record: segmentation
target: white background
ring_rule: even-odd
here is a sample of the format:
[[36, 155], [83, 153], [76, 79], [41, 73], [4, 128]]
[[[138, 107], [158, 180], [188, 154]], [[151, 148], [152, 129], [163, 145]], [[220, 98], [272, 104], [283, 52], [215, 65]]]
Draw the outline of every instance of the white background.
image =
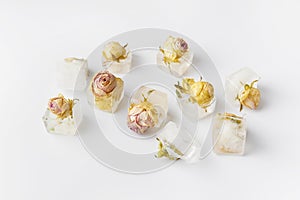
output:
[[[1, 107], [0, 124], [0, 199], [6, 200], [15, 199], [38, 200], [97, 199], [237, 199], [299, 199], [300, 169], [299, 95], [300, 39], [300, 2], [296, 0], [273, 0], [183, 1], [169, 0], [129, 1], [59, 1], [53, 0], [48, 2], [0, 0], [0, 65]], [[185, 34], [201, 45], [214, 61], [219, 72], [223, 77], [242, 67], [249, 66], [261, 75], [262, 104], [260, 109], [249, 114], [248, 124], [249, 128], [246, 155], [242, 157], [220, 156], [212, 155], [195, 165], [186, 165], [180, 162], [162, 171], [145, 175], [132, 175], [119, 173], [102, 166], [85, 151], [77, 137], [63, 137], [46, 134], [41, 120], [48, 98], [57, 93], [54, 80], [55, 62], [67, 56], [87, 57], [91, 51], [104, 41], [121, 32], [144, 27], [166, 28]]]

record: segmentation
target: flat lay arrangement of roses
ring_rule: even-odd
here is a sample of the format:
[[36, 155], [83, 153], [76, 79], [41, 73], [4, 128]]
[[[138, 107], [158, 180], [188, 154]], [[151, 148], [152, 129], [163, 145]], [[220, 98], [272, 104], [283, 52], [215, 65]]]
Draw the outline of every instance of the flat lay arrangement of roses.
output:
[[[249, 68], [243, 68], [227, 76], [225, 86], [225, 101], [237, 109], [237, 113], [215, 113], [215, 108], [217, 100], [213, 84], [208, 80], [185, 77], [187, 70], [191, 67], [194, 56], [193, 52], [184, 38], [169, 36], [158, 48], [156, 59], [157, 68], [179, 79], [174, 84], [173, 91], [176, 96], [183, 112], [191, 112], [184, 108], [192, 107], [197, 120], [201, 120], [210, 115], [215, 114], [213, 124], [212, 139], [214, 144], [213, 151], [217, 154], [244, 155], [247, 129], [246, 119], [238, 113], [242, 110], [255, 110], [259, 107], [261, 95], [257, 85], [260, 78], [256, 73]], [[101, 56], [102, 60], [101, 67], [105, 69], [97, 72], [90, 81], [87, 60], [75, 58], [66, 58], [59, 70], [58, 83], [62, 88], [88, 92], [92, 98], [90, 104], [102, 112], [115, 113], [124, 98], [124, 87], [127, 83], [121, 79], [120, 74], [131, 73], [132, 65], [132, 58], [136, 55], [128, 48], [128, 44], [121, 44], [117, 41], [111, 41], [104, 46]], [[168, 102], [170, 97], [165, 92], [146, 86], [141, 86], [133, 92], [129, 102], [127, 117], [125, 119], [128, 130], [139, 135], [147, 135], [150, 130], [165, 129], [164, 133], [152, 140], [157, 140], [158, 148], [156, 158], [191, 160], [197, 152], [191, 150], [199, 145], [197, 138], [185, 144], [184, 134], [178, 135], [174, 132], [179, 131], [172, 121], [168, 121], [167, 115], [169, 110]], [[47, 132], [64, 135], [75, 135], [83, 117], [80, 106], [80, 99], [68, 99], [60, 94], [56, 97], [50, 98], [47, 109], [43, 119]]]

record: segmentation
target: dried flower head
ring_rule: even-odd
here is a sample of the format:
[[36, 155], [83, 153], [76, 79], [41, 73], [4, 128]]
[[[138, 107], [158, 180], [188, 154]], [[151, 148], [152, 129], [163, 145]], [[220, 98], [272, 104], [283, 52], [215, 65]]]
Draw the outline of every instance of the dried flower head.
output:
[[181, 57], [184, 53], [188, 51], [188, 47], [189, 48], [187, 43], [186, 42], [186, 41], [181, 38], [176, 38], [173, 45], [174, 45], [173, 48], [176, 51], [177, 55]]
[[171, 36], [169, 36], [162, 47], [160, 47], [160, 51], [163, 53], [164, 57], [164, 62], [168, 64], [175, 62], [179, 62], [179, 60], [188, 50], [188, 44], [181, 38], [175, 38]]
[[246, 84], [244, 85], [244, 89], [242, 93], [238, 96], [237, 97], [240, 103], [240, 112], [243, 108], [243, 106], [245, 106], [253, 110], [257, 108], [260, 102], [261, 94], [260, 96], [260, 92], [256, 87], [255, 89], [254, 84], [259, 80], [254, 80], [250, 85]]
[[113, 91], [115, 88], [117, 84], [116, 77], [112, 74], [106, 71], [104, 72], [100, 72], [94, 76], [93, 80], [91, 84], [91, 88], [94, 95], [99, 96], [103, 96]]
[[175, 86], [177, 90], [176, 92], [178, 97], [180, 98], [183, 96], [180, 94], [188, 94], [189, 96], [189, 101], [193, 103], [198, 103], [198, 105], [205, 109], [209, 106], [214, 98], [214, 88], [211, 83], [203, 81], [201, 81], [195, 82], [194, 79], [190, 78], [184, 78], [182, 82], [182, 87], [178, 82]]
[[103, 56], [106, 60], [107, 61], [111, 62], [115, 61], [118, 62], [122, 59], [126, 59], [128, 54], [125, 48], [126, 48], [127, 44], [123, 46], [120, 45], [120, 43], [116, 42], [113, 41], [105, 45], [103, 52], [102, 51]]
[[[141, 102], [137, 104], [132, 103], [129, 108], [128, 111], [128, 119], [127, 123], [129, 128], [135, 132], [141, 134], [145, 133], [144, 132], [150, 128], [154, 127], [158, 122], [158, 115], [157, 111], [154, 107], [150, 102], [149, 103], [147, 99], [144, 95], [144, 100]], [[155, 90], [148, 91], [148, 95], [152, 93]]]
[[59, 94], [58, 97], [51, 98], [48, 103], [48, 108], [51, 112], [57, 116], [57, 118], [62, 119], [66, 118], [70, 116], [73, 117], [73, 112], [72, 112], [74, 104], [74, 100], [63, 98], [65, 97], [61, 94]]

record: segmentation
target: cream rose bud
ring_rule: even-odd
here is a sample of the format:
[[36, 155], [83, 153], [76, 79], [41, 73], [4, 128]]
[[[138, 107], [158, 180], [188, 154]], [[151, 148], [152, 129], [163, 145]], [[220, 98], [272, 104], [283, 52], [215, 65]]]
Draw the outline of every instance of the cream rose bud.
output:
[[103, 52], [103, 57], [108, 61], [120, 61], [118, 60], [126, 58], [126, 51], [125, 47], [121, 46], [118, 42], [114, 42], [114, 41], [105, 45]]
[[244, 91], [240, 94], [238, 98], [241, 104], [240, 110], [242, 110], [242, 106], [245, 106], [249, 108], [250, 109], [255, 110], [258, 106], [260, 102], [261, 94], [260, 96], [260, 91], [256, 88], [253, 87], [254, 83], [258, 81], [255, 81], [250, 84], [251, 85], [246, 84], [244, 87]]
[[131, 68], [132, 57], [132, 53], [131, 52], [126, 50], [127, 44], [123, 46], [122, 46], [117, 42], [113, 41], [105, 45], [102, 54], [102, 63], [103, 67], [107, 69], [110, 72], [120, 74], [124, 74], [129, 72]]
[[244, 106], [250, 109], [255, 109], [259, 106], [261, 97], [261, 94], [259, 89], [257, 83], [260, 79], [260, 76], [251, 69], [249, 68], [243, 68], [230, 75], [226, 78], [225, 89], [225, 93], [226, 101], [232, 105], [232, 106], [239, 107], [241, 112]]
[[145, 133], [149, 129], [155, 127], [157, 128], [161, 126], [165, 120], [167, 116], [168, 108], [168, 99], [167, 94], [157, 90], [144, 86], [142, 86], [133, 94], [130, 100], [130, 106], [128, 110], [128, 117], [127, 124], [130, 129], [135, 132], [141, 134]]
[[176, 51], [174, 51], [174, 46], [175, 38], [171, 36], [169, 36], [165, 42], [162, 48], [162, 49], [164, 56], [166, 62], [174, 62], [176, 60], [177, 56]]
[[192, 63], [193, 56], [193, 52], [189, 51], [189, 46], [185, 40], [181, 38], [176, 38], [171, 36], [170, 35], [161, 47], [160, 46], [160, 50], [157, 56], [157, 64], [162, 65], [162, 69], [171, 73], [176, 76], [182, 76], [188, 69]]
[[181, 38], [176, 38], [173, 45], [175, 46], [173, 47], [176, 52], [178, 56], [182, 56], [184, 53], [188, 51], [188, 45], [185, 40], [184, 40]]
[[133, 131], [137, 133], [142, 134], [147, 130], [155, 126], [155, 122], [157, 117], [157, 114], [154, 109], [152, 105], [148, 102], [143, 102], [143, 103], [135, 105], [136, 104], [132, 104], [129, 109], [128, 112], [128, 127]]

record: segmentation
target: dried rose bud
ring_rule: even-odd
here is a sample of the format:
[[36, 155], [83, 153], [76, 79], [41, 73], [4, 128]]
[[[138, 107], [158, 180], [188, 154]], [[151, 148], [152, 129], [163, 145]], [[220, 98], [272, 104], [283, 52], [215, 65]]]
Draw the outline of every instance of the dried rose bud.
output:
[[253, 87], [254, 85], [258, 80], [254, 80], [250, 85], [246, 84], [244, 87], [244, 91], [238, 96], [238, 100], [239, 100], [241, 104], [240, 111], [244, 108], [242, 107], [245, 106], [253, 110], [255, 110], [258, 106], [260, 102], [261, 94], [260, 96], [260, 91], [256, 88]]
[[169, 36], [160, 50], [164, 55], [164, 60], [166, 63], [179, 62], [179, 60], [183, 55], [185, 53], [188, 51], [188, 44], [181, 38], [175, 38], [171, 36]]
[[51, 98], [48, 103], [48, 108], [53, 114], [57, 115], [58, 118], [63, 119], [70, 116], [72, 117], [72, 111], [74, 103], [73, 100], [67, 99], [65, 99], [63, 95], [59, 94], [58, 97]]
[[188, 78], [184, 78], [182, 82], [182, 86], [178, 85], [180, 84], [175, 85], [175, 86], [180, 93], [184, 93], [190, 95], [189, 100], [194, 103], [199, 103], [197, 104], [203, 108], [204, 108], [208, 107], [214, 98], [214, 89], [213, 85], [208, 82], [202, 81], [195, 82], [194, 79]]
[[127, 123], [129, 128], [133, 131], [137, 133], [142, 134], [147, 130], [150, 128], [154, 127], [157, 122], [157, 114], [151, 103], [145, 101], [139, 104], [131, 104], [128, 110], [128, 121]]
[[200, 81], [195, 83], [191, 86], [191, 97], [195, 99], [198, 104], [202, 107], [207, 107], [211, 102], [214, 97], [214, 89], [211, 83]]
[[188, 51], [188, 44], [181, 38], [176, 38], [173, 45], [174, 45], [173, 47], [177, 54], [177, 55], [181, 57], [184, 53]]
[[105, 61], [115, 61], [119, 62], [120, 59], [125, 59], [127, 57], [127, 53], [125, 47], [128, 45], [122, 46], [117, 42], [111, 42], [107, 44], [106, 44], [102, 53], [104, 58], [107, 60]]
[[116, 77], [112, 74], [106, 71], [107, 72], [100, 72], [94, 76], [93, 80], [91, 85], [93, 94], [97, 96], [102, 96], [107, 94], [113, 91], [117, 84]]

